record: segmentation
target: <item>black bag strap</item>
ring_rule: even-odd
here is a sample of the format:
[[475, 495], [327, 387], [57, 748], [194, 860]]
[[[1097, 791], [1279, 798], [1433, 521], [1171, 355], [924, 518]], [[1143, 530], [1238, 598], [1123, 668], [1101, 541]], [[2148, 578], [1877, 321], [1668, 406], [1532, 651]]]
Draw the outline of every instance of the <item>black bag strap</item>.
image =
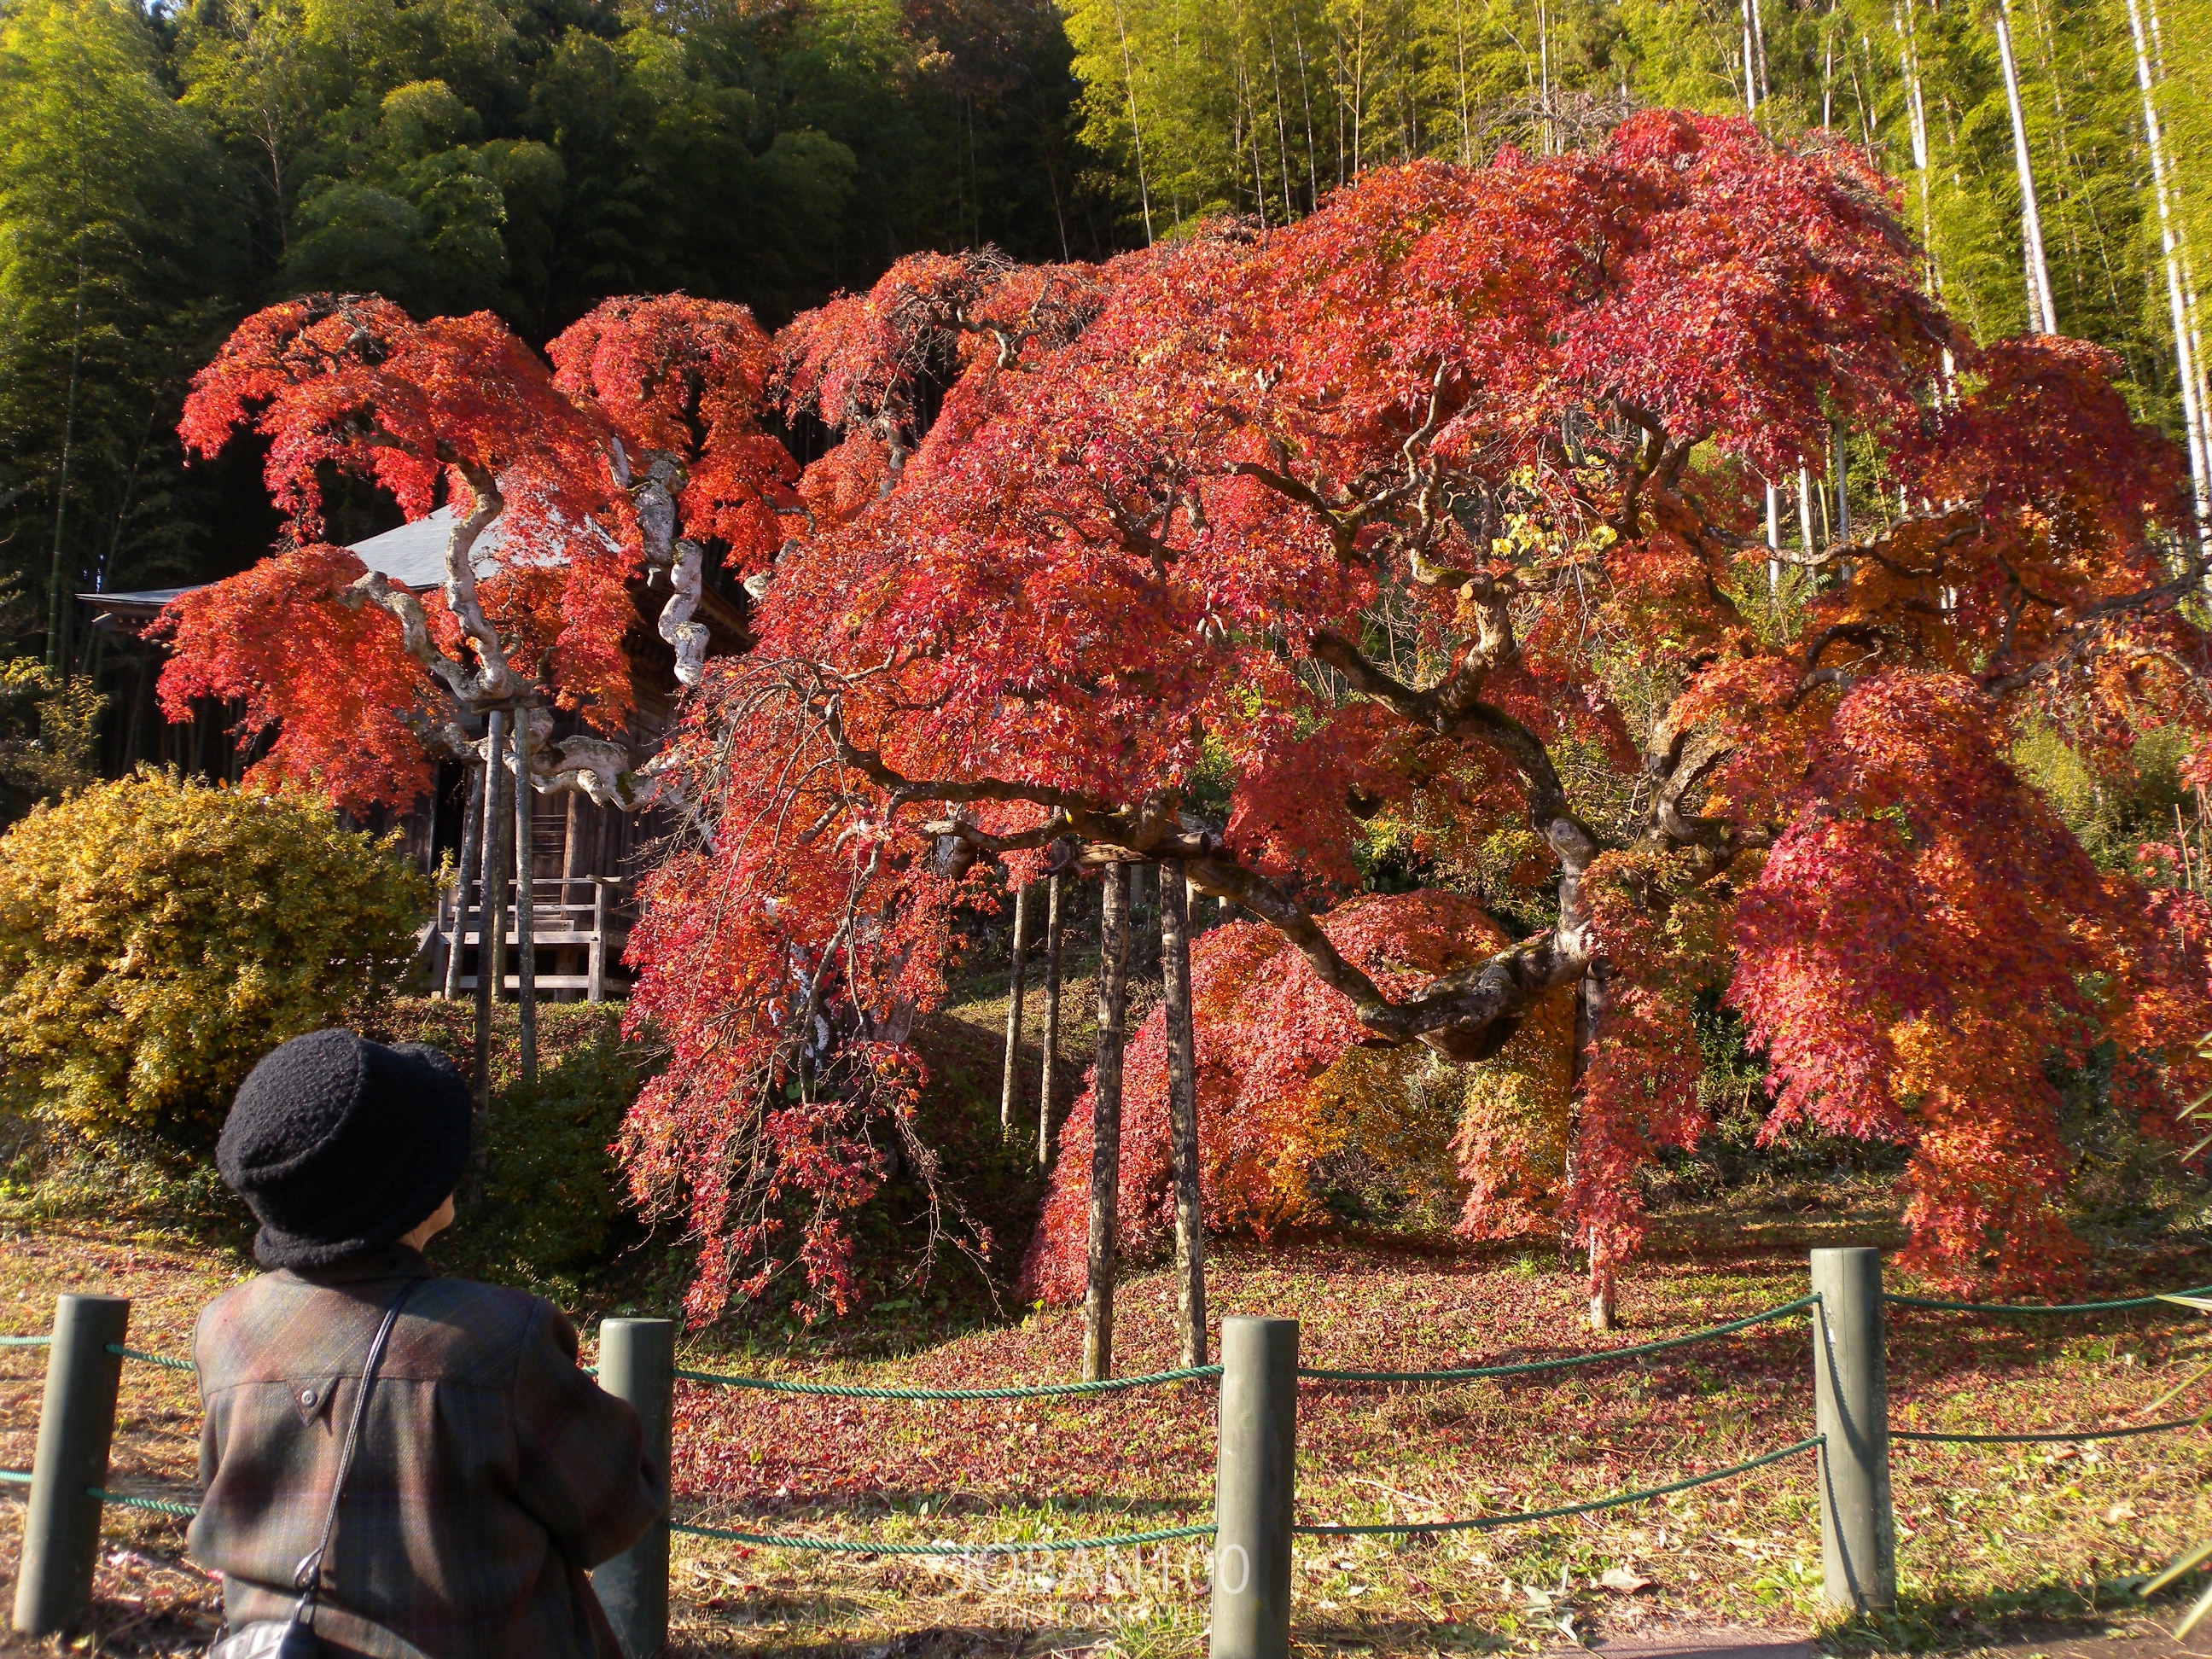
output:
[[317, 1547], [297, 1565], [294, 1588], [301, 1594], [292, 1616], [293, 1625], [310, 1624], [319, 1590], [324, 1561], [334, 1534], [340, 1504], [366, 1419], [371, 1392], [391, 1335], [402, 1309], [419, 1279], [410, 1279], [404, 1282], [384, 1315], [369, 1347], [340, 1458], [320, 1538]]

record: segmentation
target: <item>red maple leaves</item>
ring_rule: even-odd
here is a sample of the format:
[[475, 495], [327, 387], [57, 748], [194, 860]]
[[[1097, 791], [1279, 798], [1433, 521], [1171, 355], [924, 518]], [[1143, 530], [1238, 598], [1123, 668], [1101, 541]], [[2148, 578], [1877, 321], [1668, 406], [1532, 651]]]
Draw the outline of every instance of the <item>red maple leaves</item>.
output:
[[[1381, 1086], [1356, 1055], [1415, 1047], [1463, 1081], [1451, 1194], [1471, 1232], [1562, 1227], [1603, 1272], [1641, 1237], [1638, 1170], [1699, 1134], [1698, 999], [1728, 996], [1772, 1061], [1778, 1134], [1800, 1121], [1909, 1142], [1917, 1259], [1930, 1273], [2051, 1278], [2068, 1261], [2051, 1069], [2111, 1043], [2126, 1103], [2162, 1133], [2195, 1079], [2188, 1046], [2212, 1020], [2202, 948], [2130, 880], [2102, 873], [2007, 763], [2012, 722], [2031, 710], [2103, 764], [2154, 726], [2212, 726], [2173, 448], [2130, 419], [2100, 353], [2064, 340], [1975, 343], [1926, 296], [1887, 182], [1845, 147], [1780, 148], [1747, 123], [1650, 112], [1596, 152], [1467, 171], [1429, 162], [1370, 173], [1287, 228], [1219, 227], [1096, 267], [1017, 267], [994, 255], [918, 256], [764, 341], [743, 315], [686, 301], [612, 301], [490, 396], [461, 380], [507, 349], [474, 319], [417, 329], [377, 310], [349, 333], [320, 313], [250, 324], [193, 408], [202, 442], [262, 410], [283, 452], [271, 476], [307, 524], [313, 465], [336, 460], [430, 501], [439, 468], [501, 467], [538, 532], [591, 523], [624, 574], [671, 538], [711, 537], [754, 579], [756, 646], [710, 669], [674, 752], [696, 835], [649, 884], [635, 1010], [672, 1048], [626, 1140], [641, 1192], [687, 1212], [709, 1249], [694, 1312], [796, 1264], [833, 1304], [846, 1293], [840, 1220], [912, 1145], [910, 1020], [939, 997], [984, 869], [1172, 860], [1249, 919], [1199, 947], [1200, 1096], [1215, 1218], [1263, 1225], [1344, 1102]], [[1133, 1236], [1159, 1223], [1158, 1044], [1136, 1042], [1123, 1210]], [[1065, 1269], [1085, 1142], [1079, 1113], [1033, 1273], [1042, 1287]], [[769, 407], [830, 428], [830, 451], [798, 476], [759, 422]], [[1429, 889], [1387, 902], [1354, 890], [1387, 857]], [[1787, 511], [1803, 468], [1809, 524], [1767, 542], [1770, 484]], [[1842, 474], [1854, 520], [1812, 509], [1810, 477]], [[608, 704], [592, 669], [573, 695]]]
[[[378, 297], [318, 295], [270, 307], [246, 320], [195, 382], [179, 428], [189, 449], [211, 455], [247, 426], [271, 440], [265, 477], [297, 545], [235, 578], [189, 592], [164, 617], [173, 647], [161, 693], [173, 718], [202, 693], [242, 699], [247, 731], [276, 732], [255, 773], [263, 781], [317, 790], [342, 805], [410, 805], [428, 784], [424, 740], [471, 707], [538, 692], [610, 732], [621, 730], [634, 698], [624, 635], [638, 616], [633, 592], [648, 562], [669, 563], [672, 537], [690, 538], [744, 570], [757, 568], [780, 542], [777, 513], [797, 468], [763, 424], [769, 363], [768, 341], [744, 307], [674, 297], [609, 301], [551, 343], [552, 369], [489, 313], [416, 321]], [[342, 592], [363, 573], [350, 554], [316, 546], [328, 472], [363, 477], [390, 493], [410, 520], [448, 505], [457, 522], [446, 586], [422, 596], [424, 640], [411, 639], [399, 615]], [[455, 675], [434, 672], [440, 653], [475, 682], [460, 696]]]

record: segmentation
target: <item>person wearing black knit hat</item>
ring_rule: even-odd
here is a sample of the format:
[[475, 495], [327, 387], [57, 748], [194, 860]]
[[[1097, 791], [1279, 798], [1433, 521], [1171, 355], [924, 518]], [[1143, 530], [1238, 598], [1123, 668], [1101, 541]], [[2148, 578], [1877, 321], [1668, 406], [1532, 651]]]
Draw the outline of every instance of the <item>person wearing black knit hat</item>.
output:
[[471, 1102], [466, 1083], [445, 1054], [423, 1043], [386, 1047], [337, 1028], [296, 1037], [264, 1057], [241, 1085], [216, 1146], [217, 1166], [227, 1185], [244, 1200], [260, 1225], [253, 1249], [257, 1261], [270, 1269], [326, 1266], [401, 1238], [439, 1209], [459, 1183], [469, 1151]]
[[[206, 1494], [188, 1535], [191, 1555], [223, 1577], [226, 1619], [232, 1627], [284, 1622], [307, 1604], [322, 1653], [384, 1659], [619, 1659], [620, 1649], [586, 1571], [629, 1547], [665, 1510], [665, 1472], [647, 1463], [638, 1416], [580, 1369], [574, 1328], [551, 1304], [518, 1291], [435, 1275], [422, 1249], [453, 1218], [453, 1194], [468, 1161], [471, 1107], [466, 1083], [444, 1054], [424, 1045], [384, 1046], [338, 1029], [296, 1037], [263, 1058], [240, 1089], [216, 1146], [217, 1169], [259, 1224], [252, 1250], [267, 1272], [224, 1295], [202, 1313], [193, 1340], [205, 1415], [200, 1457]], [[301, 1603], [295, 1569], [314, 1552], [333, 1511], [336, 1523], [311, 1602]], [[365, 1392], [358, 1446], [342, 1480], [342, 1446]], [[389, 1323], [381, 1359], [363, 1389], [372, 1340]]]

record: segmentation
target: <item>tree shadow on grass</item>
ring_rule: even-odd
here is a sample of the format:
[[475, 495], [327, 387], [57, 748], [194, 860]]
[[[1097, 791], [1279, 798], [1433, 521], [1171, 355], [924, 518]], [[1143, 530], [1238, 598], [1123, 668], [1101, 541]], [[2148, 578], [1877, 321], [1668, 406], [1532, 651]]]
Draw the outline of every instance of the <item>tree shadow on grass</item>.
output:
[[1862, 1614], [1822, 1628], [1816, 1640], [1825, 1652], [1842, 1656], [1964, 1652], [2027, 1647], [2055, 1655], [2083, 1651], [2114, 1635], [2163, 1638], [2158, 1651], [2179, 1651], [2166, 1633], [2183, 1611], [2179, 1589], [2146, 1601], [2138, 1592], [2146, 1577], [2136, 1575], [2087, 1583], [2048, 1582], [1967, 1597], [1901, 1594], [1894, 1608]]

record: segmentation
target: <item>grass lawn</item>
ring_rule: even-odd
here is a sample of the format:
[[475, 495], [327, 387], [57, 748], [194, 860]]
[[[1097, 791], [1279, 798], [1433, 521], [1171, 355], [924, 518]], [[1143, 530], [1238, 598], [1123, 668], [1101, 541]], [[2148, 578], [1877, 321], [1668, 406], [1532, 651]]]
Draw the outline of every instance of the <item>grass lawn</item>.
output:
[[[917, 1404], [785, 1397], [682, 1384], [678, 1396], [678, 1517], [739, 1529], [887, 1540], [1058, 1539], [1203, 1522], [1210, 1512], [1212, 1392], [1203, 1384], [1043, 1401]], [[1589, 1517], [1424, 1539], [1302, 1539], [1297, 1553], [1296, 1642], [1304, 1653], [1499, 1651], [1657, 1634], [1684, 1625], [1815, 1626], [1820, 1619], [1811, 1455], [1723, 1483]], [[1656, 1484], [1740, 1461], [1811, 1433], [1808, 1335], [1802, 1316], [1685, 1350], [1558, 1375], [1438, 1386], [1307, 1383], [1301, 1390], [1298, 1516], [1304, 1522], [1408, 1522], [1539, 1508]], [[1836, 1650], [1972, 1649], [2029, 1629], [2081, 1631], [2131, 1613], [2124, 1583], [2212, 1529], [2212, 1436], [2191, 1431], [2093, 1445], [1895, 1448], [1903, 1606], [1893, 1618], [1825, 1628]], [[678, 1651], [700, 1655], [1033, 1653], [1105, 1646], [1131, 1659], [1201, 1653], [1205, 1569], [1199, 1545], [985, 1563], [804, 1554], [679, 1537], [674, 1583]], [[1280, 1242], [1223, 1250], [1212, 1282], [1214, 1312], [1298, 1316], [1306, 1364], [1419, 1370], [1586, 1352], [1580, 1283], [1544, 1257]], [[2197, 1373], [2212, 1333], [2185, 1316], [1990, 1322], [1898, 1310], [1890, 1325], [1893, 1424], [1904, 1428], [2042, 1429], [2130, 1421]], [[1865, 1237], [1871, 1223], [1710, 1212], [1674, 1217], [1623, 1287], [1621, 1346], [1721, 1322], [1802, 1294], [1804, 1243]], [[0, 1239], [0, 1330], [43, 1330], [57, 1289], [108, 1290], [133, 1296], [133, 1345], [181, 1354], [196, 1309], [246, 1269], [234, 1258], [120, 1229], [56, 1225]], [[941, 1387], [1068, 1378], [1079, 1347], [1079, 1316], [1055, 1311], [924, 1344], [897, 1359], [690, 1343], [683, 1362], [701, 1369]], [[211, 1588], [180, 1559], [182, 1523], [111, 1509], [96, 1625], [103, 1652], [189, 1651], [212, 1626]], [[112, 1484], [126, 1492], [190, 1488], [198, 1413], [190, 1376], [129, 1365]], [[1172, 1365], [1172, 1287], [1157, 1270], [1124, 1279], [1117, 1349], [1124, 1374]], [[0, 1466], [28, 1466], [37, 1408], [38, 1351], [0, 1351]], [[2171, 1253], [2105, 1265], [2100, 1292], [2212, 1280], [2212, 1258]], [[14, 1558], [22, 1504], [0, 1498], [0, 1553]], [[2210, 1381], [2149, 1413], [2165, 1418], [2212, 1406]]]

